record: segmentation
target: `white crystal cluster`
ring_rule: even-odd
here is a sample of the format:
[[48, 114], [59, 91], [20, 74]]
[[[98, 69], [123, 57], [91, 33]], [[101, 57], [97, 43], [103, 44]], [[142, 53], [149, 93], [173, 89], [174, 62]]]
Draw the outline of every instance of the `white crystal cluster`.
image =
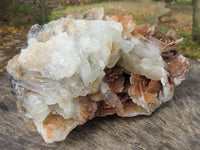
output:
[[[30, 33], [28, 40], [28, 47], [22, 50], [18, 58], [18, 62], [23, 65], [23, 69], [27, 70], [27, 72], [32, 71], [40, 73], [42, 77], [47, 78], [54, 80], [63, 82], [63, 86], [71, 91], [68, 93], [74, 97], [80, 96], [84, 96], [89, 93], [90, 93], [95, 89], [90, 89], [90, 85], [96, 80], [101, 81], [104, 75], [104, 69], [107, 65], [111, 67], [117, 62], [120, 45], [119, 45], [121, 38], [122, 26], [120, 23], [112, 21], [94, 20], [95, 21], [79, 20], [75, 20], [64, 18], [59, 20], [51, 22], [43, 26], [43, 28], [37, 36], [31, 35], [36, 33]], [[112, 47], [114, 52], [111, 52]], [[40, 38], [45, 36], [45, 38]]]
[[[161, 54], [160, 49], [151, 43], [147, 42], [144, 45], [144, 42], [137, 38], [132, 37], [130, 41], [124, 44], [127, 44], [125, 48], [122, 47], [123, 53], [122, 51], [121, 61], [119, 61], [119, 64], [126, 69], [131, 72], [134, 72], [140, 75], [143, 75], [150, 79], [157, 80], [159, 80], [167, 76], [167, 73], [165, 69], [164, 70], [165, 64], [165, 63], [162, 58], [160, 54]], [[128, 48], [128, 52], [127, 50]]]
[[[106, 95], [109, 91], [108, 86], [102, 81], [105, 75], [104, 68], [113, 68], [116, 64], [133, 74], [144, 76], [149, 79], [161, 82], [163, 89], [157, 97], [156, 108], [163, 102], [168, 100], [172, 97], [173, 93], [168, 84], [168, 73], [166, 70], [166, 62], [163, 60], [159, 46], [147, 40], [146, 41], [140, 37], [130, 36], [129, 40], [123, 35], [130, 34], [135, 28], [134, 22], [129, 26], [127, 31], [125, 26], [121, 23], [104, 16], [104, 12], [102, 8], [97, 8], [81, 14], [72, 15], [49, 23], [42, 26], [34, 25], [29, 32], [27, 42], [27, 47], [23, 48], [20, 54], [15, 56], [8, 64], [7, 70], [12, 79], [11, 82], [15, 85], [14, 89], [18, 95], [19, 100], [22, 106], [25, 110], [25, 114], [27, 118], [32, 119], [38, 131], [47, 143], [63, 140], [74, 127], [81, 124], [94, 117], [97, 109], [97, 105], [95, 101], [106, 100]], [[123, 116], [132, 116], [140, 114], [150, 114], [153, 110], [149, 110], [149, 106], [144, 99], [144, 95], [139, 98], [132, 98], [132, 101], [146, 111], [120, 114]], [[93, 102], [81, 100], [81, 97], [96, 93], [99, 91], [105, 95]]]

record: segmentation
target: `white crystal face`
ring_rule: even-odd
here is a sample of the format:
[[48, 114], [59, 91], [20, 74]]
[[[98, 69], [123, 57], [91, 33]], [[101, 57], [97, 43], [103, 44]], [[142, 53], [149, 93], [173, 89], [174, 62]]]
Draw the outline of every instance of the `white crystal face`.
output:
[[[43, 30], [39, 33], [37, 37], [28, 36], [32, 37], [28, 39], [28, 47], [25, 49], [23, 49], [18, 59], [19, 63], [24, 64], [23, 68], [28, 70], [33, 68], [37, 71], [41, 73], [43, 77], [59, 80], [65, 78], [69, 78], [76, 74], [79, 76], [84, 83], [85, 86], [92, 82], [103, 75], [103, 70], [108, 63], [111, 58], [111, 48], [116, 45], [116, 51], [119, 51], [119, 44], [121, 36], [122, 28], [121, 24], [116, 22], [110, 21], [94, 20], [96, 21], [76, 20], [61, 19], [57, 21], [52, 22], [44, 26]], [[41, 39], [44, 35], [46, 39]]]
[[147, 78], [155, 80], [159, 80], [162, 78], [167, 76], [167, 73], [164, 68], [165, 67], [165, 63], [163, 60], [163, 59], [160, 54], [161, 54], [160, 49], [151, 43], [150, 43], [147, 41], [145, 42], [140, 39], [132, 37], [130, 41], [122, 43], [122, 48], [123, 52], [121, 58], [121, 59], [119, 62], [120, 65], [128, 70], [128, 71], [133, 72], [137, 74], [146, 76]]

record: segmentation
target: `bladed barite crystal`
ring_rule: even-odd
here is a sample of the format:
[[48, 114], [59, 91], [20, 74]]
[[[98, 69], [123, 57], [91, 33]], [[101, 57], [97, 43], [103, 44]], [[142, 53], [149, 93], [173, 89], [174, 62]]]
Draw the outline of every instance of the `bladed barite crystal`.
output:
[[124, 117], [129, 117], [139, 115], [149, 115], [163, 103], [171, 99], [176, 85], [180, 84], [185, 78], [188, 71], [188, 60], [177, 51], [179, 43], [182, 39], [176, 39], [175, 32], [171, 30], [166, 34], [158, 30], [157, 26], [153, 26], [146, 24], [137, 26], [130, 16], [123, 16], [117, 15], [109, 17], [104, 15], [104, 9], [100, 7], [89, 10], [81, 14], [72, 14], [58, 20], [52, 21], [42, 26], [38, 25], [33, 25], [27, 36], [27, 41], [26, 46], [22, 49], [20, 54], [16, 55], [8, 64], [7, 69], [13, 89], [18, 98], [18, 107], [24, 115], [27, 121], [31, 121], [47, 143], [64, 140], [71, 130], [96, 116], [103, 116], [115, 114]]

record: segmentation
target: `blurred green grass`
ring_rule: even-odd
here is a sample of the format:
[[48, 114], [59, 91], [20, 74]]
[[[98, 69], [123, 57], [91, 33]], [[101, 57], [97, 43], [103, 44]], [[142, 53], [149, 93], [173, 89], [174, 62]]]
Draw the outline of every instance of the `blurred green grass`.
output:
[[56, 9], [52, 10], [50, 16], [50, 20], [54, 20], [59, 18], [62, 17], [69, 15], [67, 14], [76, 13], [81, 13], [95, 7], [104, 7], [109, 4], [109, 5], [115, 2], [102, 2], [100, 3], [87, 4], [83, 5], [71, 5], [67, 6], [63, 9]]
[[7, 21], [7, 24], [11, 26], [15, 26], [30, 25], [37, 23], [41, 23], [42, 25], [43, 21], [42, 23], [42, 18], [40, 14], [38, 14], [38, 12], [30, 7], [29, 6], [25, 6], [17, 3], [12, 4], [10, 7], [8, 7], [3, 9], [2, 11], [6, 14], [7, 18], [6, 17]]

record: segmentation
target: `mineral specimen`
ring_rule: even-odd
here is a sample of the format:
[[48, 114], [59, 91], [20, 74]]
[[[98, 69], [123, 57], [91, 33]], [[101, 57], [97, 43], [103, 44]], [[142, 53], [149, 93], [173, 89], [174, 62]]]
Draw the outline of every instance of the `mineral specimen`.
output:
[[157, 26], [153, 26], [146, 24], [137, 26], [130, 16], [122, 16], [118, 15], [109, 17], [104, 15], [104, 9], [100, 7], [92, 9], [82, 14], [73, 14], [42, 26], [38, 25], [33, 25], [27, 36], [26, 46], [22, 48], [21, 53], [15, 56], [8, 64], [7, 69], [13, 89], [19, 99], [17, 103], [19, 108], [24, 114], [27, 121], [31, 121], [47, 143], [64, 140], [72, 129], [79, 125], [83, 124], [88, 120], [98, 116], [103, 116], [115, 114], [125, 117], [129, 117], [139, 115], [149, 115], [163, 103], [172, 98], [175, 87], [183, 81], [188, 71], [188, 60], [178, 52], [178, 44], [183, 39], [176, 39], [175, 32], [171, 30], [166, 34], [158, 30]]

